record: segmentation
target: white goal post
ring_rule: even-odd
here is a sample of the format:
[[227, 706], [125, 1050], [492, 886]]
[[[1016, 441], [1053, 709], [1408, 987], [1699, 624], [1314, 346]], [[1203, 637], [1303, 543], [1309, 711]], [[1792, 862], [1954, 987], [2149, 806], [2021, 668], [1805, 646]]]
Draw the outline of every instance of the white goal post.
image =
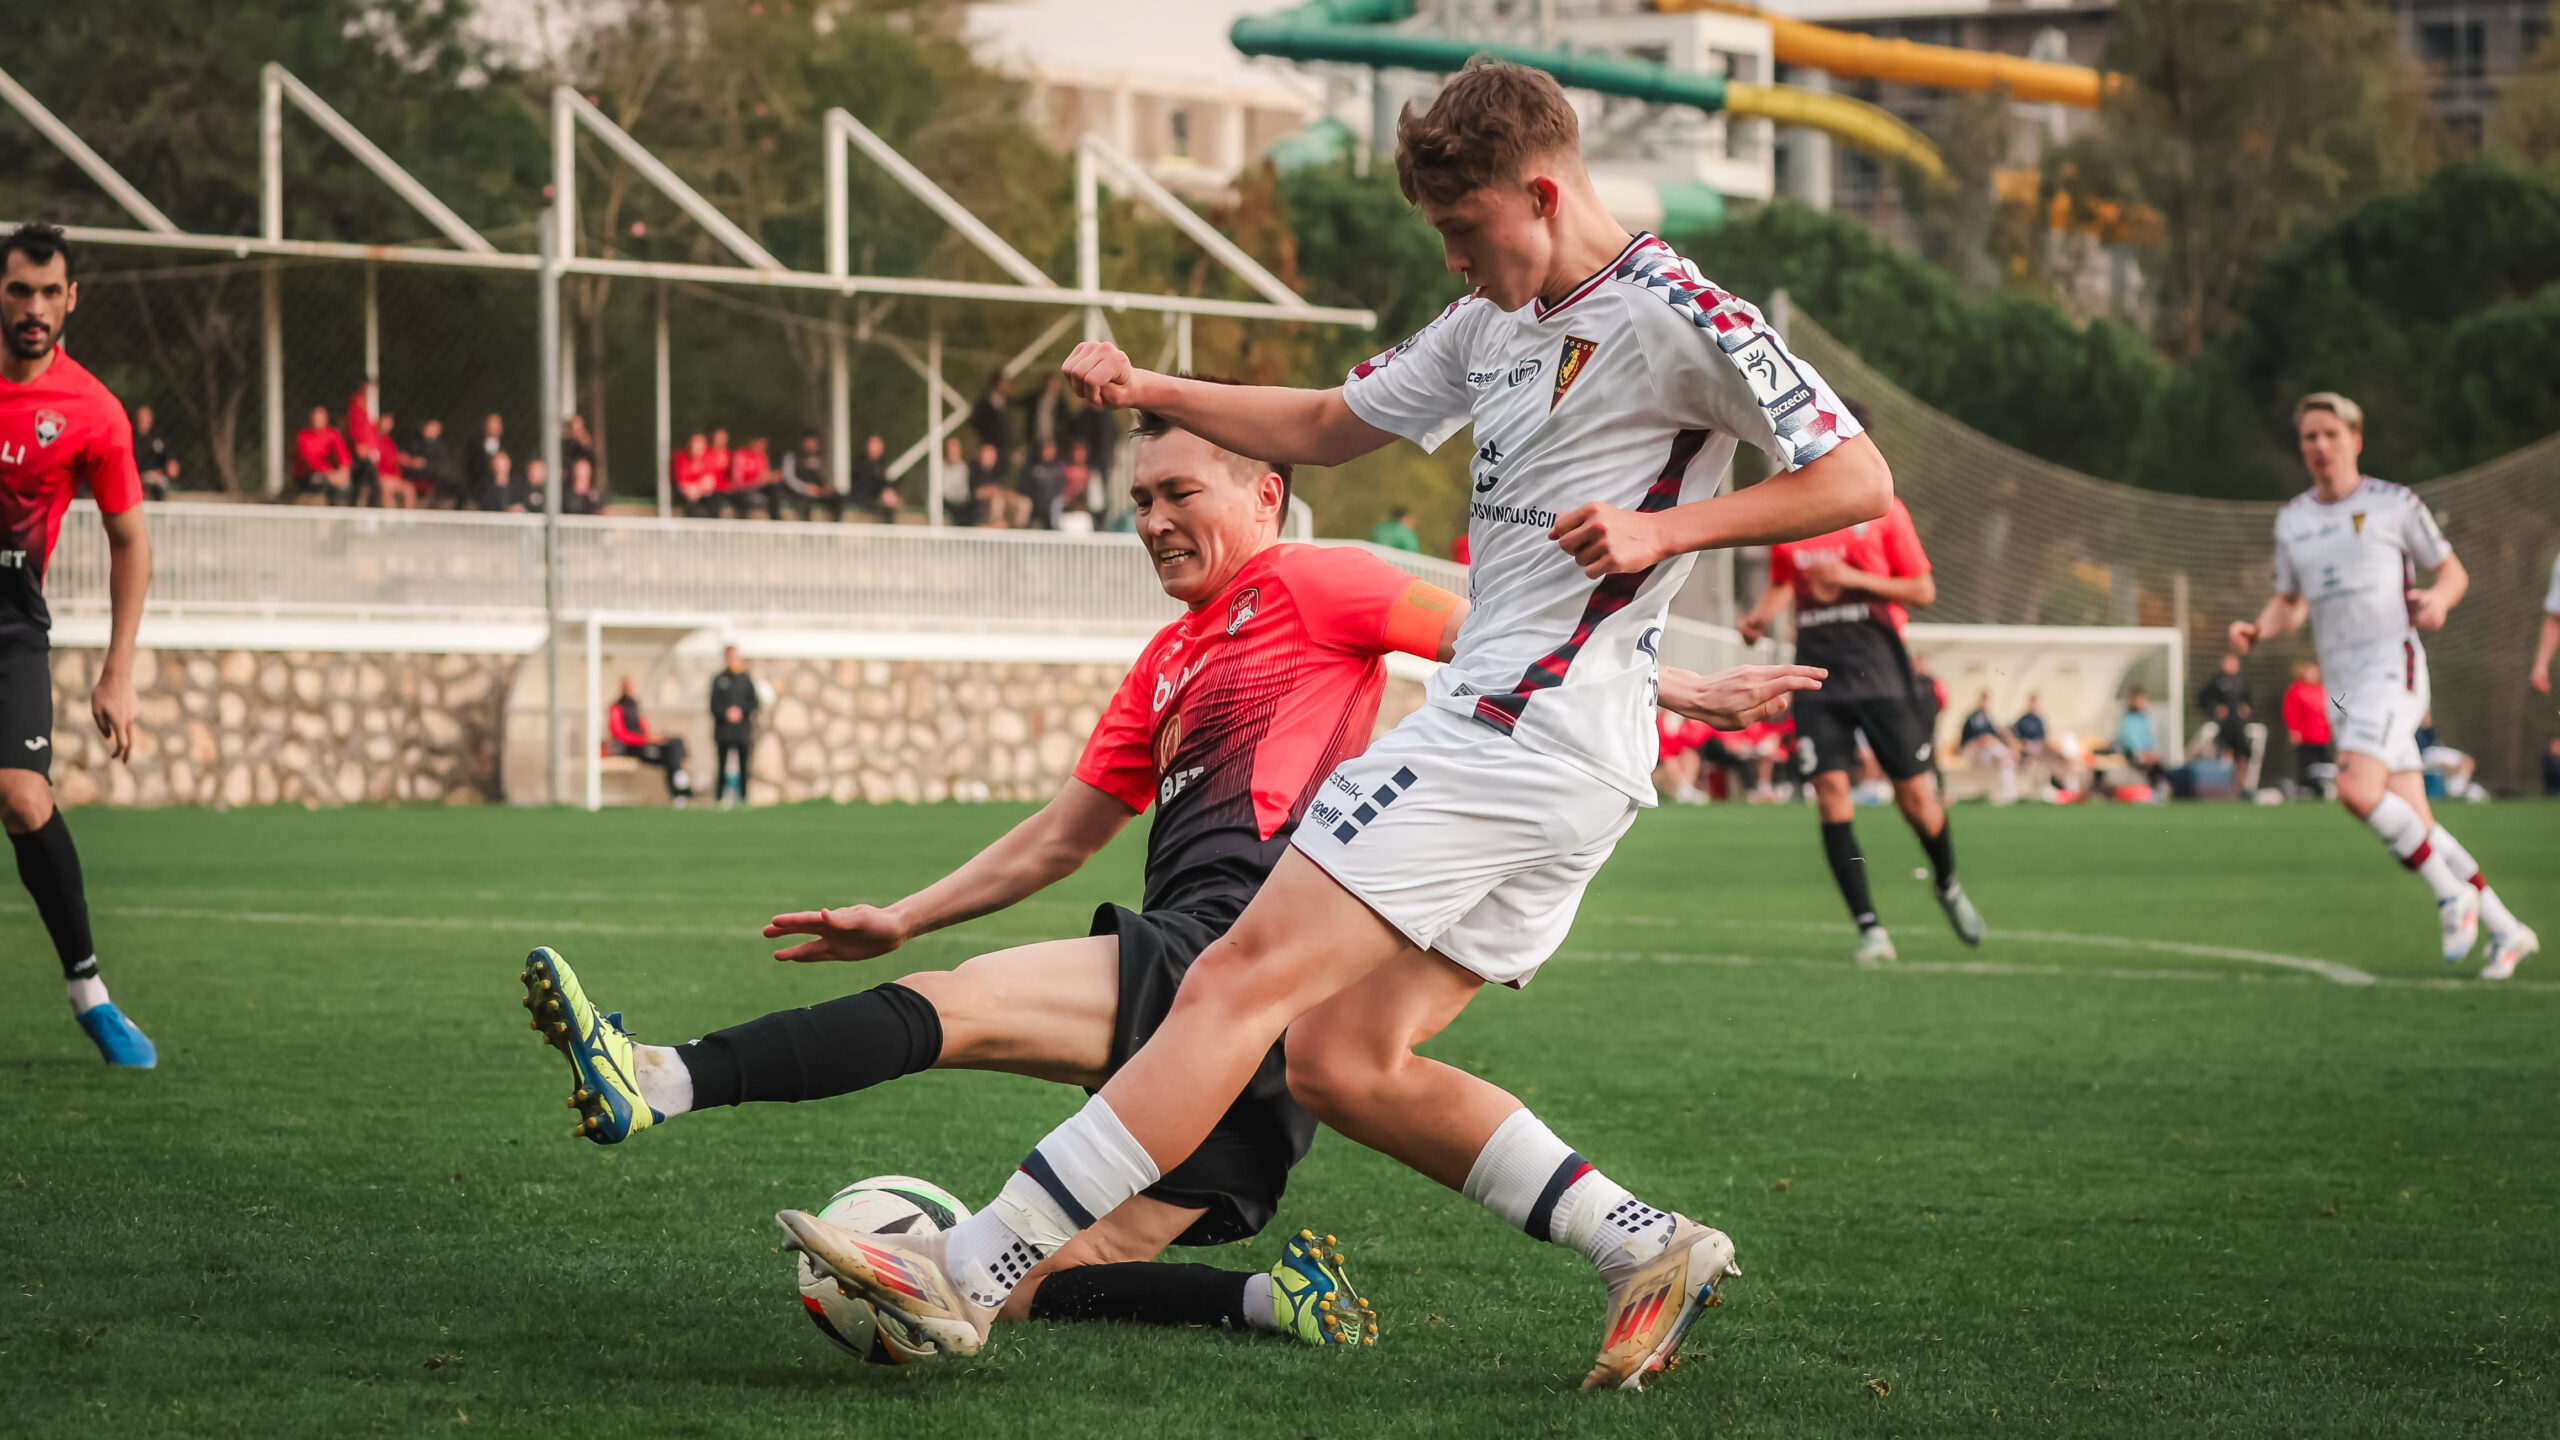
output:
[[2049, 730], [2087, 737], [2112, 737], [2128, 683], [2153, 684], [2153, 724], [2164, 757], [2185, 754], [2186, 635], [2174, 627], [1994, 625], [1915, 622], [1906, 627], [1905, 644], [1915, 656], [1927, 656], [1931, 672], [1945, 687], [1948, 701], [1938, 721], [1936, 738], [1942, 753], [1949, 753], [1963, 721], [1983, 692], [1991, 694], [1991, 712], [2004, 726], [2016, 718], [2029, 694], [2036, 695]]

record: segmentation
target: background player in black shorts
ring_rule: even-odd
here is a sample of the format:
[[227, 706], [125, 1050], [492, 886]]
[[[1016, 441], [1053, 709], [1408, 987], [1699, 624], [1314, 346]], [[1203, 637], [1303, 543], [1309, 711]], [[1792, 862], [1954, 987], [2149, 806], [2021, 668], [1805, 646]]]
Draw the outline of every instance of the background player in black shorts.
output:
[[129, 422], [120, 401], [58, 345], [78, 296], [70, 247], [59, 229], [30, 224], [0, 241], [0, 546], [0, 823], [9, 834], [19, 873], [56, 949], [75, 1017], [109, 1064], [135, 1069], [156, 1065], [155, 1047], [109, 998], [95, 955], [80, 860], [49, 783], [53, 722], [49, 645], [50, 617], [41, 589], [47, 565], [75, 489], [85, 483], [95, 497], [110, 546], [111, 636], [91, 698], [92, 719], [116, 761], [129, 760], [138, 701], [132, 675], [136, 638], [149, 578], [149, 547]]
[[1906, 507], [1897, 498], [1886, 515], [1870, 523], [1771, 548], [1769, 588], [1736, 626], [1747, 642], [1756, 643], [1790, 602], [1796, 611], [1796, 662], [1830, 672], [1820, 691], [1801, 696], [1794, 704], [1798, 766], [1814, 787], [1826, 857], [1860, 934], [1856, 957], [1871, 962], [1897, 958], [1891, 939], [1877, 919], [1864, 860], [1855, 835], [1851, 785], [1861, 735], [1894, 788], [1898, 806], [1931, 859], [1939, 901], [1964, 944], [1979, 945], [1985, 927], [1956, 878], [1949, 823], [1933, 777], [1935, 706], [1923, 707], [1917, 691], [1930, 682], [1916, 674], [1901, 638], [1906, 606], [1927, 606], [1935, 599], [1935, 584]]

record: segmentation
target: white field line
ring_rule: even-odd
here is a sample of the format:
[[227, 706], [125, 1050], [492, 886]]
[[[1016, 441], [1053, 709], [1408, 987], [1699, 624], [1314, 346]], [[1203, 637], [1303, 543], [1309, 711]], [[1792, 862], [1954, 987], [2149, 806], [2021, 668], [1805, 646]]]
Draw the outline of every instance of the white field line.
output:
[[[2373, 985], [2379, 978], [2356, 967], [2321, 959], [2257, 950], [2132, 937], [2092, 935], [2063, 932], [1990, 929], [1985, 932], [1989, 939], [2083, 946], [2238, 960], [2306, 971], [2342, 985]], [[1726, 918], [1704, 922], [1727, 928], [1773, 928], [1828, 933], [1849, 933], [1851, 928], [1844, 923]], [[1682, 929], [1697, 923], [1652, 916], [1626, 915], [1610, 917], [1619, 923]]]
[[[99, 906], [98, 914], [123, 918], [185, 920], [201, 922], [514, 933], [534, 944], [547, 934], [654, 936], [764, 941], [753, 926], [722, 927], [495, 916], [405, 916], [375, 913], [324, 913], [183, 907]], [[2271, 978], [2241, 972], [2086, 967], [1989, 961], [1905, 961], [1876, 965], [1705, 952], [1568, 949], [1558, 952], [1556, 959], [1822, 970], [1869, 969], [1903, 974], [2080, 977], [2120, 980], [2263, 983]], [[2053, 932], [1990, 930], [1990, 938], [2239, 960], [2295, 970], [2338, 984], [2424, 990], [2493, 989], [2510, 992], [2560, 992], [2560, 982], [2514, 980], [2487, 983], [2456, 976], [2427, 979], [2381, 977], [2335, 962], [2254, 950], [2128, 937]], [[1846, 934], [1846, 924], [1779, 920], [1676, 921], [1661, 917], [1618, 914], [1611, 922], [1665, 928], [1695, 928], [1699, 923]], [[1067, 937], [945, 932], [921, 937], [909, 944], [939, 941], [995, 949]], [[0, 912], [33, 916], [32, 908], [11, 906]]]

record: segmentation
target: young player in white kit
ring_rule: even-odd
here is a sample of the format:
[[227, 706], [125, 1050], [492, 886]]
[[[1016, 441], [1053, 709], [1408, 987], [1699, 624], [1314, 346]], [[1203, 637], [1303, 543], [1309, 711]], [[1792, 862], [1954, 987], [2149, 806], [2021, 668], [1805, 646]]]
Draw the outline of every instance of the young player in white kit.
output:
[[[1574, 113], [1550, 77], [1506, 64], [1475, 65], [1400, 126], [1398, 172], [1475, 291], [1332, 391], [1205, 387], [1137, 370], [1111, 345], [1081, 345], [1065, 368], [1088, 400], [1161, 412], [1224, 448], [1334, 465], [1402, 436], [1430, 448], [1474, 423], [1471, 615], [1422, 710], [1332, 776], [1268, 883], [1227, 936], [1201, 954], [1155, 1038], [1079, 1114], [1040, 1143], [989, 1208], [945, 1236], [861, 1237], [792, 1211], [779, 1218], [811, 1259], [950, 1353], [975, 1354], [1005, 1293], [1033, 1264], [1186, 1156], [1284, 1029], [1291, 1092], [1332, 1127], [1468, 1195], [1533, 1235], [1583, 1251], [1610, 1286], [1606, 1339], [1586, 1384], [1633, 1388], [1673, 1359], [1682, 1334], [1734, 1264], [1723, 1234], [1639, 1201], [1586, 1162], [1503, 1089], [1411, 1051], [1447, 1024], [1485, 981], [1524, 985], [1565, 936], [1585, 885], [1651, 795], [1657, 651], [1666, 609], [1696, 550], [1807, 537], [1882, 515], [1892, 495], [1889, 470], [1835, 396], [1744, 303], [1714, 288], [1658, 238], [1627, 235], [1602, 208], [1580, 163]], [[1735, 496], [1708, 498], [1739, 441], [1767, 451], [1783, 472]]]
[[[2331, 699], [2339, 764], [2337, 795], [2347, 809], [2374, 829], [2401, 862], [2427, 882], [2439, 905], [2444, 961], [2455, 964], [2470, 955], [2485, 920], [2490, 933], [2484, 979], [2505, 979], [2539, 944], [2534, 932], [2509, 913], [2466, 850], [2430, 815], [2416, 733], [2431, 705], [2430, 679], [2419, 632], [2438, 629], [2468, 588], [2468, 575], [2423, 502], [2405, 487], [2361, 475], [2362, 412], [2354, 402], [2332, 392], [2306, 396], [2294, 407], [2298, 442], [2314, 487], [2284, 506], [2275, 525], [2274, 592], [2257, 620], [2230, 626], [2230, 643], [2237, 652], [2310, 623], [2322, 676]], [[2436, 572], [2432, 586], [2417, 587], [2418, 568]]]

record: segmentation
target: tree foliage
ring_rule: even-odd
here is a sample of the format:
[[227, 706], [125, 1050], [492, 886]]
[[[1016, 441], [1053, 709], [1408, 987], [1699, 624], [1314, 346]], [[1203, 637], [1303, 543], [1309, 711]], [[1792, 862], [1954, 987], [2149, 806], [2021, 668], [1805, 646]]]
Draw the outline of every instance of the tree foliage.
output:
[[2066, 188], [2087, 198], [2148, 205], [2163, 217], [2163, 239], [2147, 262], [2159, 299], [2157, 336], [2173, 355], [2195, 355], [2227, 329], [2265, 258], [2297, 230], [2412, 183], [2423, 171], [2435, 144], [2420, 82], [2398, 60], [2392, 16], [2375, 0], [2127, 0], [2114, 11], [2106, 65], [2133, 82], [2106, 101], [2097, 133], [2052, 158], [2071, 172]]
[[2485, 126], [2483, 138], [2485, 148], [2549, 173], [2560, 173], [2560, 46], [2546, 38], [2529, 58], [2522, 71], [2508, 80]]
[[2224, 495], [2275, 495], [2297, 489], [2288, 440], [2290, 405], [2302, 393], [2329, 388], [2355, 397], [2367, 413], [2367, 468], [2393, 478], [2424, 479], [2483, 461], [2560, 427], [2551, 377], [2560, 373], [2552, 321], [2560, 293], [2560, 186], [2493, 160], [2448, 166], [2415, 191], [2378, 199], [2304, 235], [2274, 258], [2238, 308], [2233, 330], [2183, 371], [2145, 426], [2145, 443], [2129, 478], [2152, 488]]
[[1853, 220], [1777, 203], [1718, 232], [1678, 241], [1712, 280], [1762, 304], [1781, 287], [1859, 355], [1907, 391], [1987, 434], [2036, 455], [2101, 476], [2121, 476], [2146, 403], [2169, 381], [2169, 366], [2135, 331], [2103, 319], [2081, 326], [2042, 299], [2004, 292], [1969, 293], [1942, 269], [1892, 248]]

